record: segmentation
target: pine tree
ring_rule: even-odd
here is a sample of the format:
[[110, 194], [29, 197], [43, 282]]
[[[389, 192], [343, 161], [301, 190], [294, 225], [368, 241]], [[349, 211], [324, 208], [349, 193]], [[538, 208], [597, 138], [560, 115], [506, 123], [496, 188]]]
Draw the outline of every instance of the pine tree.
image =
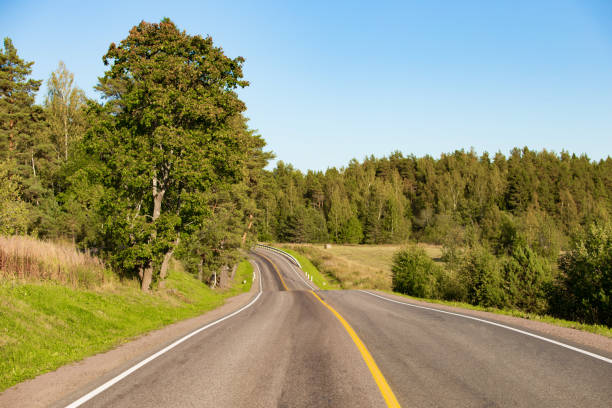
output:
[[48, 194], [48, 186], [45, 182], [45, 178], [49, 179], [48, 163], [51, 151], [51, 147], [43, 132], [44, 120], [42, 109], [34, 104], [34, 97], [40, 86], [41, 81], [28, 78], [32, 71], [33, 62], [26, 62], [20, 58], [10, 38], [5, 38], [4, 47], [0, 52], [0, 160], [5, 161], [11, 159], [15, 165], [10, 172], [18, 175], [21, 184], [20, 191], [23, 199], [38, 206], [43, 197]]

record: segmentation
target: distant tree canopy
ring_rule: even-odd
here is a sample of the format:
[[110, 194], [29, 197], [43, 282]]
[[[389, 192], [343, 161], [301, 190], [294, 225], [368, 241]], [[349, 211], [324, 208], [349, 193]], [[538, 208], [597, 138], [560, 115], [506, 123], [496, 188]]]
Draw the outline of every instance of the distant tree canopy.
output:
[[[400, 243], [411, 239], [443, 244], [465, 245], [481, 240], [493, 242], [499, 251], [511, 252], [509, 240], [519, 232], [528, 245], [544, 255], [555, 257], [561, 247], [567, 247], [570, 235], [597, 220], [609, 220], [612, 213], [612, 158], [594, 162], [583, 156], [515, 148], [507, 158], [499, 152], [492, 158], [486, 153], [479, 156], [472, 151], [456, 151], [450, 154], [442, 154], [440, 158], [405, 156], [398, 152], [384, 158], [369, 157], [362, 162], [354, 160], [345, 168], [303, 173], [281, 162], [268, 174], [270, 191], [260, 205], [266, 216], [258, 219], [260, 239], [300, 242], [377, 243]], [[295, 228], [295, 225], [324, 225], [327, 229]]]

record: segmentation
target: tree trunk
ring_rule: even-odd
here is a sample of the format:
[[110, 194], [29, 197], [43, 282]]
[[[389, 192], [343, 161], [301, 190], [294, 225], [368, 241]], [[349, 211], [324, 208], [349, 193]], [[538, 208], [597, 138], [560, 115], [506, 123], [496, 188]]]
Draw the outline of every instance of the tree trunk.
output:
[[152, 190], [154, 205], [152, 219], [154, 221], [160, 217], [161, 213], [162, 203], [165, 192], [165, 188], [158, 188], [158, 180], [156, 176], [154, 176], [152, 182], [153, 185]]
[[247, 228], [247, 229], [244, 233], [242, 239], [242, 245], [244, 245], [246, 241], [247, 235], [251, 228], [253, 223], [253, 214], [249, 214], [249, 222]]
[[213, 281], [211, 285], [211, 288], [215, 289], [217, 282], [217, 274], [216, 269], [213, 274]]
[[10, 121], [9, 122], [9, 130], [10, 128], [9, 135], [9, 151], [13, 152], [15, 148], [14, 143], [14, 137], [13, 128], [15, 124], [16, 123], [12, 120]]
[[204, 260], [201, 258], [198, 265], [198, 278], [200, 282], [203, 282], [203, 266]]
[[152, 266], [143, 269], [142, 271], [141, 290], [145, 292], [149, 291], [152, 280], [153, 270]]
[[171, 248], [164, 256], [160, 271], [160, 281], [162, 281], [166, 278], [168, 269], [169, 267], [169, 262], [172, 256], [175, 249], [178, 245], [180, 241], [180, 237], [177, 237], [172, 247]]
[[64, 127], [65, 145], [65, 159], [67, 162], [68, 158], [68, 131], [67, 118], [68, 117], [64, 116]]
[[[154, 206], [153, 210], [152, 221], [154, 222], [158, 219], [161, 214], [161, 210], [163, 198], [165, 192], [165, 188], [158, 188], [158, 181], [157, 176], [154, 176], [152, 180], [152, 191]], [[153, 270], [153, 266], [149, 265], [144, 271], [141, 278], [141, 289], [145, 292], [149, 290], [152, 280]], [[149, 241], [155, 240], [156, 236], [156, 232], [154, 230]]]
[[31, 151], [31, 161], [33, 172], [34, 177], [36, 177], [36, 171], [34, 159], [33, 155], [33, 151]]

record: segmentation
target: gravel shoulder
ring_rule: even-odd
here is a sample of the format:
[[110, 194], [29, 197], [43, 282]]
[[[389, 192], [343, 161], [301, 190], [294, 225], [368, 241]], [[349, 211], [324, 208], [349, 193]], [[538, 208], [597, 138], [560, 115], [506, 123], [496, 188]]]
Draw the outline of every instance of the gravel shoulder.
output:
[[0, 393], [0, 407], [46, 407], [51, 406], [57, 401], [64, 400], [77, 391], [87, 387], [94, 388], [116, 375], [125, 369], [192, 331], [235, 311], [248, 303], [255, 296], [259, 285], [253, 284], [250, 291], [227, 299], [223, 305], [213, 310], [196, 317], [182, 321], [148, 333], [106, 352], [95, 355], [62, 367], [55, 371], [44, 374], [16, 385]]

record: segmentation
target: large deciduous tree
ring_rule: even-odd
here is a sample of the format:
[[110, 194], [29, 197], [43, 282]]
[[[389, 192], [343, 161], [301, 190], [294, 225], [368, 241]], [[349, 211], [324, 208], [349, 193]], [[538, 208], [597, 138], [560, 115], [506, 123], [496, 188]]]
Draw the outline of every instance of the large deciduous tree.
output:
[[104, 106], [98, 107], [100, 120], [86, 136], [85, 145], [105, 165], [101, 178], [107, 191], [101, 207], [106, 217], [102, 231], [102, 243], [117, 267], [139, 275], [143, 291], [148, 289], [167, 254], [173, 250], [181, 233], [210, 216], [210, 208], [201, 199], [204, 192], [213, 191], [215, 187], [242, 180], [248, 155], [254, 149], [261, 148], [259, 140], [254, 140], [254, 135], [245, 130], [242, 113], [246, 107], [234, 91], [249, 84], [242, 79], [243, 57], [232, 59], [226, 56], [221, 48], [215, 46], [211, 37], [192, 36], [178, 29], [167, 17], [158, 24], [143, 22], [132, 28], [128, 36], [119, 45], [111, 44], [102, 61], [111, 68], [100, 79], [97, 88], [107, 100]]

